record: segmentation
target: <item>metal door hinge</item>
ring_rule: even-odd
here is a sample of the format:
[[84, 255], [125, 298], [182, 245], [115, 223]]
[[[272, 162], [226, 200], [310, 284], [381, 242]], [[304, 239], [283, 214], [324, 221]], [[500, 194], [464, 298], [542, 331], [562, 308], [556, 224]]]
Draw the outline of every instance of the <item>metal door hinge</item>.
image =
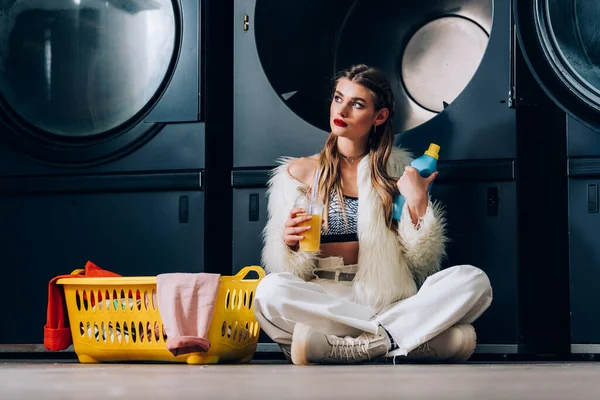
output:
[[514, 88], [513, 90], [509, 90], [508, 96], [508, 100], [507, 104], [509, 108], [517, 107], [516, 106], [516, 101]]

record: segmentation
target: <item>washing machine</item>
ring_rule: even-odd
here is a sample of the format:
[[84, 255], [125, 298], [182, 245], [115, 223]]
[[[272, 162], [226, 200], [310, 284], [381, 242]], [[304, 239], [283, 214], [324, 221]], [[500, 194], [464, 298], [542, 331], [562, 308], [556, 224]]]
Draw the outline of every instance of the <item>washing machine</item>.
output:
[[561, 121], [566, 131], [567, 152], [564, 162], [564, 172], [568, 177], [568, 230], [570, 302], [570, 346], [573, 353], [600, 353], [600, 321], [595, 313], [600, 305], [600, 295], [596, 289], [596, 283], [600, 278], [600, 225], [599, 202], [600, 166], [600, 52], [597, 32], [600, 27], [600, 5], [593, 1], [555, 0], [529, 0], [518, 3], [514, 10], [517, 23], [520, 43], [524, 51], [528, 67], [546, 93], [568, 116]]
[[510, 1], [503, 0], [425, 0], [421, 2], [340, 0], [326, 2], [299, 0], [281, 2], [262, 0], [245, 0], [234, 3], [234, 112], [233, 175], [233, 272], [250, 263], [260, 263], [261, 233], [267, 218], [265, 187], [270, 171], [280, 156], [304, 156], [316, 153], [323, 147], [328, 133], [328, 115], [332, 77], [338, 71], [358, 62], [380, 67], [391, 80], [397, 102], [395, 119], [396, 143], [418, 156], [433, 142], [441, 146], [439, 174], [431, 194], [444, 203], [447, 211], [450, 241], [445, 265], [472, 264], [484, 270], [490, 278], [494, 289], [494, 303], [476, 323], [479, 353], [522, 353], [526, 340], [521, 331], [520, 290], [519, 277], [524, 249], [519, 244], [521, 217], [530, 215], [519, 209], [517, 115], [515, 104], [514, 32]]
[[231, 75], [231, 60], [215, 41], [232, 36], [230, 27], [216, 23], [231, 19], [232, 5], [193, 0], [1, 0], [0, 5], [0, 226], [2, 239], [0, 247], [4, 286], [0, 293], [5, 324], [0, 332], [0, 344], [13, 346], [3, 350], [39, 349], [43, 339], [49, 279], [83, 267], [88, 260], [122, 275], [153, 275], [169, 272], [220, 272], [212, 260], [210, 237], [226, 241], [230, 231], [227, 201], [219, 198], [230, 186], [230, 156], [217, 157], [206, 148], [231, 147], [230, 124], [220, 115], [230, 98], [226, 77]]

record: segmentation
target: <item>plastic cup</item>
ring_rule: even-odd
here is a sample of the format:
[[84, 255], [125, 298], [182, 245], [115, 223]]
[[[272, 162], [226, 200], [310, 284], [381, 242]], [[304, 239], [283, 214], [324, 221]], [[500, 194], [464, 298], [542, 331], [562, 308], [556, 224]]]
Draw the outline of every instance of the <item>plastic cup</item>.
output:
[[[300, 234], [305, 237], [299, 241], [299, 247], [298, 251], [303, 252], [320, 252], [321, 236], [322, 215], [324, 207], [323, 203], [319, 202], [313, 202], [312, 209], [310, 214], [312, 218], [297, 225], [299, 227], [309, 226], [312, 228]], [[308, 215], [309, 205], [309, 199], [299, 199], [295, 204], [294, 208], [302, 208], [307, 212], [297, 214], [297, 216], [304, 216]]]

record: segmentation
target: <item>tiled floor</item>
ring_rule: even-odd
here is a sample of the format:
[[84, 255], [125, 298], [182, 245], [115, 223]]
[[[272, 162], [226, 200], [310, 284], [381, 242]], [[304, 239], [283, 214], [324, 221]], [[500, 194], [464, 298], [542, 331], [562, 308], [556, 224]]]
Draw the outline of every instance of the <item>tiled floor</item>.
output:
[[318, 399], [322, 398], [345, 399], [526, 399], [565, 400], [598, 399], [600, 391], [600, 363], [512, 363], [449, 365], [386, 365], [298, 367], [276, 362], [258, 362], [248, 365], [195, 366], [154, 364], [116, 364], [84, 365], [69, 361], [46, 362], [0, 361], [0, 399], [149, 399]]

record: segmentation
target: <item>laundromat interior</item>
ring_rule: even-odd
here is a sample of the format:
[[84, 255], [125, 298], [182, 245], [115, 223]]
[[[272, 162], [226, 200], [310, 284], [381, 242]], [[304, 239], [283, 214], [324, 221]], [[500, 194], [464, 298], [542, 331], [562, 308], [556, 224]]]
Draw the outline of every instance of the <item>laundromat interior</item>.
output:
[[[386, 398], [596, 398], [600, 349], [600, 117], [600, 1], [585, 0], [0, 0], [0, 257], [4, 284], [0, 294], [3, 324], [0, 330], [0, 398], [200, 398], [356, 398], [370, 396]], [[402, 357], [384, 357], [350, 365], [293, 365], [283, 347], [267, 334], [255, 316], [255, 290], [269, 274], [263, 257], [270, 211], [270, 181], [282, 161], [320, 154], [329, 138], [335, 75], [358, 63], [377, 68], [387, 76], [394, 99], [393, 146], [419, 158], [432, 142], [439, 146], [438, 173], [428, 195], [444, 207], [447, 239], [440, 271], [464, 265], [477, 267], [489, 278], [494, 300], [473, 323], [477, 344], [466, 362], [402, 362]], [[159, 314], [161, 275], [191, 280], [212, 277], [217, 284], [202, 344], [210, 347], [185, 355], [168, 350], [164, 322], [172, 317]], [[198, 323], [193, 311], [175, 293], [168, 302], [193, 325]]]

